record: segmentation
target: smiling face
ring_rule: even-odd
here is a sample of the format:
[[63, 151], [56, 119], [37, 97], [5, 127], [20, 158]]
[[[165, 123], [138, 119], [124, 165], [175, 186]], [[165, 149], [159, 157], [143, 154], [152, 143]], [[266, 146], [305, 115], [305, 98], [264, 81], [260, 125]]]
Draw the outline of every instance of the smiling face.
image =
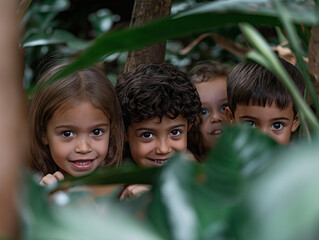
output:
[[73, 107], [67, 108], [62, 106], [56, 110], [52, 118], [48, 124], [46, 134], [43, 138], [44, 143], [49, 145], [51, 155], [54, 161], [59, 167], [61, 171], [72, 176], [80, 176], [88, 174], [94, 171], [106, 157], [108, 150], [109, 143], [110, 125], [108, 117], [99, 109], [87, 102], [83, 102]]
[[202, 123], [200, 129], [202, 135], [204, 147], [209, 149], [214, 144], [217, 138], [221, 135], [222, 131], [222, 124], [227, 121], [225, 114], [225, 109], [227, 105], [226, 77], [217, 77], [212, 80], [207, 82], [203, 82], [195, 84], [197, 90], [200, 96], [200, 99], [202, 103], [202, 111], [201, 115], [202, 119]]
[[228, 120], [236, 122], [245, 122], [252, 127], [256, 127], [279, 143], [282, 144], [288, 144], [290, 140], [291, 134], [292, 132], [296, 131], [300, 123], [298, 115], [294, 116], [293, 106], [291, 102], [288, 107], [282, 110], [278, 108], [273, 104], [271, 106], [267, 105], [265, 107], [261, 106], [245, 105], [237, 105], [234, 115], [234, 117], [229, 108], [226, 109], [226, 113]]
[[158, 118], [133, 123], [128, 127], [127, 134], [127, 138], [132, 158], [139, 165], [145, 167], [157, 167], [166, 164], [168, 159], [172, 157], [175, 152], [180, 152], [186, 150], [187, 146], [187, 139], [188, 123], [186, 119], [179, 115], [176, 119], [171, 119], [165, 116], [162, 117], [162, 121]]

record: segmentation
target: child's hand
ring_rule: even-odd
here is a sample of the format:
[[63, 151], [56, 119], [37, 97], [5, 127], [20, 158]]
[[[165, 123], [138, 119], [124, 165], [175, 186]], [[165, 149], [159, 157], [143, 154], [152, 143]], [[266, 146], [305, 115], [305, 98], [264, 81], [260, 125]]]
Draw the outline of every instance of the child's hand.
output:
[[137, 196], [143, 193], [143, 192], [148, 191], [151, 189], [151, 185], [147, 185], [135, 184], [134, 185], [130, 185], [124, 188], [120, 195], [119, 199], [122, 200], [123, 200], [130, 197]]
[[64, 180], [64, 175], [59, 171], [57, 171], [53, 174], [48, 174], [41, 179], [40, 184], [41, 185], [43, 186], [46, 185], [57, 183], [59, 181]]

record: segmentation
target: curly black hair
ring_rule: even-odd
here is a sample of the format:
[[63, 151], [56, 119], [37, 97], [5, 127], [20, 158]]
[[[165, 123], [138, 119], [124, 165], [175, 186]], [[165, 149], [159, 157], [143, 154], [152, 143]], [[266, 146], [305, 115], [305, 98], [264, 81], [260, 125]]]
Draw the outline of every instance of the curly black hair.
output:
[[187, 119], [190, 124], [195, 124], [201, 108], [201, 104], [199, 96], [195, 87], [189, 80], [184, 72], [181, 71], [176, 67], [168, 63], [154, 63], [150, 64], [142, 64], [132, 71], [131, 72], [120, 75], [115, 89], [122, 109], [125, 128], [126, 130], [130, 126], [132, 122], [140, 122], [144, 120], [157, 118], [162, 119], [163, 116], [173, 119], [180, 115]]

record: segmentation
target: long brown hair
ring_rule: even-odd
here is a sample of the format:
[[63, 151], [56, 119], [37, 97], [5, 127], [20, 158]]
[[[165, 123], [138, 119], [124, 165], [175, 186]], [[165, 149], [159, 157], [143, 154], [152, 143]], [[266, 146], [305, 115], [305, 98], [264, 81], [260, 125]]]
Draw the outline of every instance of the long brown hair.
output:
[[46, 133], [46, 128], [54, 113], [59, 107], [63, 106], [72, 107], [76, 104], [82, 101], [87, 101], [97, 108], [103, 111], [110, 121], [110, 136], [108, 152], [105, 161], [105, 166], [119, 166], [122, 160], [122, 156], [124, 137], [124, 129], [120, 105], [115, 94], [114, 88], [110, 81], [102, 71], [94, 67], [89, 67], [74, 73], [66, 77], [59, 79], [51, 84], [46, 84], [46, 82], [62, 69], [67, 64], [61, 64], [49, 69], [38, 82], [39, 90], [34, 94], [30, 109], [29, 122], [30, 128], [31, 144], [30, 148], [32, 156], [31, 166], [33, 170], [39, 171], [44, 174], [53, 173], [59, 169], [57, 165], [52, 158], [50, 152], [49, 147], [43, 143], [43, 137]]

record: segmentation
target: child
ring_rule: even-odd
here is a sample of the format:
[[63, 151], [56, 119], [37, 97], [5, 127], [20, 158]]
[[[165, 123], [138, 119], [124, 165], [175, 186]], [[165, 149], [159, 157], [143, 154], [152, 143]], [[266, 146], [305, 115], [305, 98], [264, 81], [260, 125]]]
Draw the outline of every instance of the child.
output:
[[184, 152], [187, 148], [187, 143], [188, 131], [193, 127], [197, 128], [197, 117], [200, 112], [201, 106], [199, 97], [195, 87], [188, 79], [186, 74], [182, 72], [172, 65], [168, 63], [159, 63], [157, 64], [141, 65], [131, 72], [120, 76], [116, 88], [116, 92], [122, 109], [127, 142], [128, 146], [125, 153], [132, 158], [139, 166], [148, 167], [157, 167], [165, 165], [172, 156], [177, 152]]
[[59, 65], [51, 69], [40, 79], [39, 83], [40, 90], [35, 93], [30, 110], [31, 152], [33, 160], [31, 164], [34, 170], [41, 172], [44, 176], [40, 183], [42, 185], [54, 183], [58, 180], [63, 180], [65, 176], [80, 176], [88, 174], [92, 172], [99, 166], [118, 166], [122, 158], [122, 150], [124, 138], [124, 129], [122, 119], [120, 106], [113, 87], [110, 81], [101, 71], [94, 67], [90, 67], [79, 71], [56, 81], [49, 85], [45, 85], [46, 81], [62, 69], [64, 65]]
[[191, 82], [194, 84], [199, 94], [202, 105], [201, 115], [202, 121], [200, 125], [201, 140], [204, 148], [204, 152], [210, 149], [214, 144], [216, 140], [222, 133], [222, 129], [223, 125], [227, 120], [225, 114], [225, 108], [228, 106], [227, 101], [227, 96], [226, 83], [227, 77], [231, 70], [231, 67], [214, 61], [208, 62], [203, 62], [199, 64], [190, 70], [189, 74]]
[[[197, 122], [201, 107], [199, 96], [193, 84], [188, 80], [187, 75], [168, 63], [141, 64], [131, 72], [120, 75], [115, 89], [121, 105], [126, 133], [126, 140], [125, 157], [131, 157], [140, 167], [159, 167], [165, 165], [176, 152], [185, 152], [187, 148], [188, 137], [191, 138], [188, 134], [190, 129], [199, 127]], [[143, 185], [130, 185], [125, 187], [120, 195], [120, 200], [139, 194], [144, 191], [149, 190], [149, 186]], [[198, 156], [196, 145], [191, 145], [190, 149], [194, 156]]]
[[[292, 132], [296, 131], [300, 123], [298, 115], [294, 107], [293, 100], [290, 94], [277, 77], [269, 70], [255, 63], [249, 62], [242, 62], [236, 66], [230, 74], [227, 81], [227, 90], [229, 107], [226, 108], [226, 116], [230, 122], [246, 122], [252, 127], [256, 127], [279, 143], [284, 144], [289, 143]], [[288, 73], [296, 85], [299, 90], [303, 97], [305, 87], [303, 78], [299, 70], [294, 66], [283, 59], [279, 59], [281, 63]]]

